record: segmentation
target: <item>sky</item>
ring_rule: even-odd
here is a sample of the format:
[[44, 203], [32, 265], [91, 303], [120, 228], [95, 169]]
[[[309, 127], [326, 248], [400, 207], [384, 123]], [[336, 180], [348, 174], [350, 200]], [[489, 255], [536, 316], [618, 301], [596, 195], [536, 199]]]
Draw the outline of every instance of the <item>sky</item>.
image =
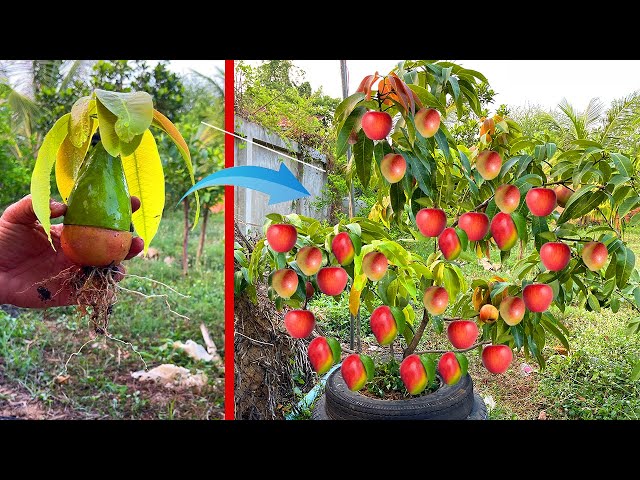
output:
[[[584, 109], [591, 98], [598, 97], [607, 105], [614, 99], [625, 96], [640, 88], [640, 61], [636, 60], [454, 60], [465, 67], [479, 71], [485, 75], [496, 94], [492, 109], [497, 108], [502, 102], [511, 106], [522, 105], [539, 105], [545, 109], [553, 109], [564, 97], [579, 110]], [[324, 93], [338, 98], [342, 96], [339, 60], [294, 60], [294, 64], [305, 71], [305, 77], [314, 89], [322, 87]], [[353, 93], [363, 77], [377, 71], [383, 74], [388, 73], [399, 60], [347, 60], [349, 75], [349, 92]], [[171, 62], [171, 67], [186, 74], [192, 68], [206, 74], [213, 74], [216, 66], [224, 68], [224, 60], [204, 61], [181, 60]]]

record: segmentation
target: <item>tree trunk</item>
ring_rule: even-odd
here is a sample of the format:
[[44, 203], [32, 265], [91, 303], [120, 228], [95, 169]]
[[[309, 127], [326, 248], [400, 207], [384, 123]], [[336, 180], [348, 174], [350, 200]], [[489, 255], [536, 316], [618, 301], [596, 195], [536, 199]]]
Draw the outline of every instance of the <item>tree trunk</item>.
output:
[[417, 347], [419, 342], [423, 335], [426, 327], [429, 321], [429, 316], [427, 311], [425, 308], [423, 315], [422, 321], [411, 342], [408, 346], [406, 350], [404, 350], [404, 358], [405, 358], [413, 353]]
[[196, 263], [199, 263], [203, 252], [205, 243], [206, 235], [206, 231], [208, 218], [210, 211], [207, 205], [203, 205], [202, 223], [199, 241], [198, 247], [196, 255]]
[[184, 223], [183, 244], [182, 261], [183, 276], [188, 275], [188, 248], [189, 226], [189, 206], [188, 199], [183, 199]]

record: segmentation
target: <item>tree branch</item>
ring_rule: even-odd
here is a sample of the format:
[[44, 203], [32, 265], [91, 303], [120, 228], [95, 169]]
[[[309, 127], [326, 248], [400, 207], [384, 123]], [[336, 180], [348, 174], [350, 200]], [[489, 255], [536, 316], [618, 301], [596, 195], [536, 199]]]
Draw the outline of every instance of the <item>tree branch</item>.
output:
[[419, 352], [416, 353], [421, 354], [427, 354], [432, 353], [437, 354], [451, 352], [451, 351], [455, 353], [463, 353], [472, 350], [477, 347], [483, 345], [489, 344], [493, 343], [489, 340], [485, 340], [477, 343], [465, 349], [443, 350], [427, 350]]
[[423, 317], [420, 325], [408, 347], [404, 350], [403, 355], [403, 359], [410, 355], [414, 352], [418, 344], [424, 333], [424, 331], [429, 321], [429, 316], [426, 308], [423, 313]]

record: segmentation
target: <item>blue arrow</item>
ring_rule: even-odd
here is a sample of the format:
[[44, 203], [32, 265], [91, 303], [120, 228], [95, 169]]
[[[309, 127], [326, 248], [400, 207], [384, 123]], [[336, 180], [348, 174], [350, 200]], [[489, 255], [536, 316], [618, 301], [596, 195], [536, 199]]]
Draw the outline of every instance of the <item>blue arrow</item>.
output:
[[269, 205], [293, 200], [311, 195], [286, 166], [285, 163], [281, 163], [278, 171], [263, 167], [251, 166], [240, 166], [227, 168], [214, 173], [202, 179], [189, 189], [180, 200], [181, 201], [188, 195], [196, 190], [215, 185], [227, 185], [240, 186], [260, 191], [270, 196]]

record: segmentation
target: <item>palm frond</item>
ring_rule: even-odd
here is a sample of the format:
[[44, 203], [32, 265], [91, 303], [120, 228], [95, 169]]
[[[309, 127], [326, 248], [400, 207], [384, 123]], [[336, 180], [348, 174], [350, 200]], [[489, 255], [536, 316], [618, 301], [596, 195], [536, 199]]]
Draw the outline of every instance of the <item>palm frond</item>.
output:
[[96, 61], [94, 60], [76, 60], [72, 61], [66, 61], [63, 70], [66, 72], [62, 78], [59, 85], [59, 90], [63, 90], [69, 86], [74, 80], [83, 78], [87, 73]]
[[224, 97], [224, 71], [220, 67], [216, 67], [216, 73], [214, 77], [211, 77], [201, 73], [193, 69], [190, 69], [191, 73], [200, 79], [205, 81], [211, 88], [213, 92], [216, 96]]
[[613, 101], [609, 109], [605, 112], [605, 116], [602, 122], [602, 126], [599, 137], [600, 142], [607, 147], [617, 144], [620, 139], [628, 138], [634, 135], [636, 129], [640, 123], [640, 91], [635, 91], [627, 96]]

